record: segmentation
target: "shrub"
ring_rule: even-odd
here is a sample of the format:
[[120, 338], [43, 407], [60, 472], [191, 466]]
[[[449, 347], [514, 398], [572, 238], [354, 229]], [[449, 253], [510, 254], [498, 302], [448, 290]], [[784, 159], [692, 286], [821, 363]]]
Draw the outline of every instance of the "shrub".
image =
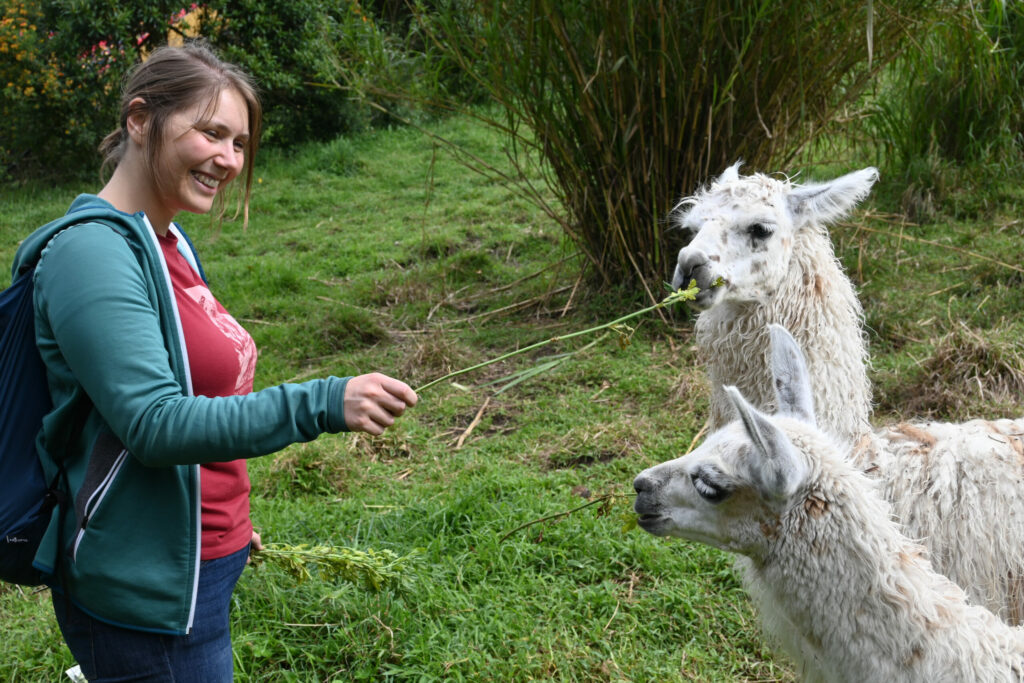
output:
[[224, 17], [223, 28], [209, 37], [226, 58], [246, 68], [256, 79], [261, 88], [265, 106], [266, 143], [286, 146], [302, 141], [331, 139], [342, 132], [362, 129], [368, 121], [366, 112], [344, 93], [325, 84], [322, 69], [328, 44], [334, 36], [373, 30], [363, 28], [362, 13], [357, 3], [338, 3], [316, 0], [227, 0], [216, 5]]
[[20, 138], [23, 134], [21, 121], [30, 122], [34, 118], [31, 114], [35, 104], [38, 82], [34, 76], [41, 71], [40, 56], [40, 38], [36, 28], [40, 18], [38, 8], [19, 0], [2, 0], [3, 14], [0, 20], [0, 180], [5, 175], [3, 169], [9, 168], [14, 162], [19, 150], [25, 148]]
[[[504, 116], [491, 124], [508, 131], [520, 186], [544, 207], [587, 256], [594, 272], [606, 283], [663, 280], [671, 270], [678, 244], [669, 243], [663, 220], [681, 195], [739, 158], [758, 169], [782, 166], [843, 107], [856, 100], [882, 66], [895, 57], [914, 17], [926, 14], [933, 0], [913, 0], [887, 4], [799, 1], [715, 0], [704, 3], [635, 2], [628, 0], [513, 0], [474, 2], [451, 0], [434, 11], [420, 13], [420, 25], [445, 60], [457, 64], [502, 107]], [[540, 174], [558, 201], [553, 205], [528, 180]], [[872, 28], [872, 40], [865, 38], [865, 27]]]
[[[923, 42], [917, 43], [888, 71], [872, 117], [866, 120], [870, 134], [880, 145], [892, 175], [901, 179], [907, 188], [903, 196], [904, 209], [913, 217], [927, 219], [950, 195], [950, 188], [973, 178], [984, 184], [993, 176], [1008, 176], [1024, 166], [1024, 3], [995, 0], [964, 0], [941, 8]], [[964, 166], [972, 167], [972, 173], [962, 172]]]
[[373, 122], [375, 114], [357, 96], [358, 89], [350, 86], [379, 71], [407, 61], [400, 42], [385, 34], [381, 24], [364, 11], [357, 0], [339, 3], [326, 0], [215, 0], [199, 5], [178, 0], [161, 0], [145, 3], [112, 3], [105, 0], [0, 0], [5, 12], [0, 27], [0, 141], [0, 176], [92, 174], [99, 164], [96, 149], [101, 139], [116, 125], [120, 82], [129, 68], [155, 46], [193, 36], [207, 37], [226, 57], [250, 71], [263, 91], [266, 121], [264, 143], [288, 146], [301, 141], [330, 139], [343, 132], [361, 129]]
[[4, 7], [3, 27], [0, 31], [0, 68], [5, 86], [0, 103], [2, 142], [0, 146], [0, 177], [17, 173], [42, 173], [49, 176], [79, 175], [83, 169], [94, 170], [98, 142], [116, 123], [120, 79], [138, 57], [139, 51], [152, 43], [149, 37], [158, 30], [166, 31], [170, 15], [169, 2], [115, 4], [84, 0], [0, 0]]

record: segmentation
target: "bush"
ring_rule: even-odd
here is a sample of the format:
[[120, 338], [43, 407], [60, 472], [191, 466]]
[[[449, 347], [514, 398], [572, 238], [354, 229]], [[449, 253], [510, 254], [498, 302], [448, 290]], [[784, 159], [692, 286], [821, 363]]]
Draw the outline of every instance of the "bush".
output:
[[[716, 0], [704, 3], [633, 2], [629, 0], [579, 0], [555, 3], [548, 0], [512, 0], [477, 2], [451, 0], [433, 11], [420, 13], [421, 25], [445, 60], [457, 64], [503, 108], [504, 118], [490, 123], [510, 132], [513, 160], [526, 193], [543, 205], [587, 256], [594, 272], [607, 284], [637, 279], [649, 285], [668, 277], [678, 244], [669, 243], [663, 220], [681, 195], [693, 191], [699, 182], [740, 158], [756, 169], [782, 166], [843, 107], [857, 99], [876, 72], [896, 55], [915, 17], [926, 13], [933, 0], [909, 0], [895, 5], [872, 3], [750, 0]], [[555, 207], [528, 181], [540, 174], [558, 201]], [[873, 43], [865, 38], [865, 26], [873, 26]]]
[[987, 185], [989, 178], [1017, 174], [1024, 165], [1024, 3], [995, 0], [965, 0], [938, 12], [924, 42], [915, 44], [888, 72], [872, 118], [867, 120], [870, 133], [881, 147], [892, 176], [905, 182], [904, 209], [914, 218], [928, 219], [950, 196], [951, 188], [972, 178]]
[[124, 74], [138, 58], [141, 51], [153, 45], [155, 35], [165, 35], [172, 20], [170, 2], [116, 4], [89, 0], [0, 0], [4, 7], [4, 21], [0, 36], [0, 67], [5, 85], [0, 102], [2, 142], [0, 149], [0, 178], [12, 175], [78, 176], [97, 168], [95, 149], [102, 137], [116, 125], [120, 82]]
[[228, 58], [250, 71], [263, 91], [266, 123], [264, 143], [288, 146], [301, 141], [330, 139], [344, 132], [362, 129], [379, 117], [360, 100], [361, 89], [352, 85], [371, 79], [374, 73], [408, 61], [399, 41], [385, 34], [385, 29], [354, 0], [339, 3], [326, 0], [217, 0], [201, 5], [166, 0], [144, 3], [112, 3], [105, 0], [0, 0], [5, 12], [0, 28], [0, 140], [0, 178], [33, 175], [61, 176], [91, 174], [98, 165], [97, 145], [116, 124], [120, 84], [127, 70], [156, 45], [193, 36], [205, 36]]
[[228, 0], [217, 5], [224, 18], [222, 29], [209, 36], [226, 58], [246, 68], [256, 79], [261, 88], [265, 107], [265, 140], [267, 144], [286, 146], [302, 141], [331, 139], [340, 133], [364, 128], [368, 122], [367, 112], [345, 93], [324, 82], [323, 69], [330, 45], [341, 35], [349, 39], [349, 45], [359, 45], [356, 34], [365, 39], [374, 31], [372, 25], [368, 27], [358, 3], [340, 3], [317, 0]]

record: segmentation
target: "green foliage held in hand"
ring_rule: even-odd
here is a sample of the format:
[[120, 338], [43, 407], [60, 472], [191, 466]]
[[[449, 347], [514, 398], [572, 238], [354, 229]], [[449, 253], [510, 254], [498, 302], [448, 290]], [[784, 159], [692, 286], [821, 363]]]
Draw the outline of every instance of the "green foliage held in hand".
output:
[[301, 582], [311, 578], [314, 571], [325, 580], [337, 580], [349, 583], [365, 591], [372, 592], [391, 590], [399, 593], [408, 591], [411, 586], [410, 572], [416, 553], [400, 556], [389, 550], [372, 550], [363, 551], [347, 547], [303, 544], [295, 545], [267, 544], [264, 548], [253, 553], [252, 560], [255, 567], [267, 563], [277, 566]]

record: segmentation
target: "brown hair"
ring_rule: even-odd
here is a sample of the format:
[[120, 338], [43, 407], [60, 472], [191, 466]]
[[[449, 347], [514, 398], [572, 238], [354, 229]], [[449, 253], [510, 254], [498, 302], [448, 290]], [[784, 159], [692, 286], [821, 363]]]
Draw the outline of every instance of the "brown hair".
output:
[[[121, 98], [119, 126], [101, 142], [99, 149], [104, 158], [101, 172], [117, 165], [122, 158], [128, 141], [127, 120], [132, 115], [144, 112], [148, 121], [145, 154], [147, 163], [154, 173], [162, 147], [164, 128], [168, 119], [177, 112], [205, 101], [214, 102], [225, 88], [233, 89], [240, 94], [247, 104], [250, 136], [245, 148], [245, 178], [241, 204], [246, 225], [253, 177], [253, 163], [260, 137], [262, 120], [262, 107], [254, 84], [250, 76], [236, 65], [223, 61], [210, 45], [202, 40], [194, 40], [177, 47], [163, 46], [153, 51], [148, 58], [133, 67], [126, 77]], [[224, 212], [222, 196], [218, 195], [220, 217]]]

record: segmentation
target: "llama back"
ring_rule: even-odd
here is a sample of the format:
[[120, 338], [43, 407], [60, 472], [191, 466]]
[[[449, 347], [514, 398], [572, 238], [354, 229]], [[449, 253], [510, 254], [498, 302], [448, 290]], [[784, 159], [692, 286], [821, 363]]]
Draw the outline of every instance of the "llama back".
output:
[[858, 465], [877, 474], [885, 497], [893, 502], [893, 512], [911, 537], [927, 540], [932, 564], [964, 588], [975, 604], [983, 605], [1011, 624], [1024, 622], [1024, 555], [1020, 552], [1024, 531], [1024, 420], [995, 420], [976, 420], [956, 424], [937, 422], [900, 423], [864, 437], [853, 453]]

